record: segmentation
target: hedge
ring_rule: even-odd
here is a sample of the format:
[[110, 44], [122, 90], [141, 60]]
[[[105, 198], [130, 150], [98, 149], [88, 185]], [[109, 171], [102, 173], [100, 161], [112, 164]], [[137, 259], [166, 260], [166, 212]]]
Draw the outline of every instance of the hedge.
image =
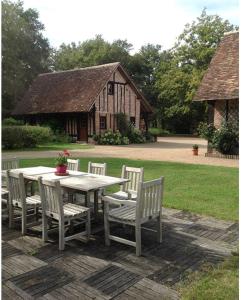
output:
[[47, 127], [33, 126], [3, 126], [2, 129], [2, 145], [3, 149], [14, 149], [23, 148], [36, 147], [37, 144], [41, 144], [46, 143], [52, 140], [52, 133], [51, 129]]

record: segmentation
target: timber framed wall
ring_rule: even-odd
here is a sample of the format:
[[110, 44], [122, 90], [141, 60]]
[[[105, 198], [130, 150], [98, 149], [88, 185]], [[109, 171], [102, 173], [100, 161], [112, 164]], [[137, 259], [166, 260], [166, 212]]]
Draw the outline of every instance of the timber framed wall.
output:
[[[135, 127], [139, 129], [140, 127], [140, 99], [138, 99], [136, 94], [130, 85], [126, 81], [122, 74], [118, 71], [114, 72], [110, 79], [106, 84], [101, 92], [95, 101], [96, 112], [95, 115], [95, 124], [96, 134], [100, 134], [107, 129], [100, 128], [100, 118], [105, 116], [106, 120], [106, 128], [108, 129], [117, 130], [116, 115], [118, 113], [125, 113], [129, 119], [135, 120]], [[109, 89], [108, 89], [111, 84], [113, 85], [114, 89], [113, 95], [109, 93]]]

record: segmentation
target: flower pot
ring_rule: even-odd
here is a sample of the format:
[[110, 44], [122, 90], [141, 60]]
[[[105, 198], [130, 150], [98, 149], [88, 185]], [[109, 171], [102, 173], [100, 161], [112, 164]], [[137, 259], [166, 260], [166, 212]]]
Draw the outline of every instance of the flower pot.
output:
[[60, 166], [56, 166], [56, 172], [59, 173], [65, 174], [67, 169], [67, 165], [58, 165]]
[[198, 149], [193, 149], [192, 152], [193, 150], [193, 155], [198, 156]]

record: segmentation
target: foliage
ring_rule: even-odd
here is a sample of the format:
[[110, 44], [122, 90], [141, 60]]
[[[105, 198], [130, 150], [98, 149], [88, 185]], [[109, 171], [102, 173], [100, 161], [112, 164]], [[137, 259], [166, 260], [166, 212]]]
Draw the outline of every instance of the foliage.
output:
[[128, 134], [130, 130], [130, 123], [127, 119], [127, 118], [126, 114], [122, 113], [117, 113], [119, 114], [116, 114], [117, 123], [117, 127], [122, 136], [128, 136]]
[[141, 132], [139, 129], [135, 128], [135, 127], [128, 119], [127, 121], [127, 116], [123, 113], [118, 113], [117, 115], [116, 113], [117, 119], [117, 127], [122, 136], [126, 136], [129, 140], [130, 143], [144, 143], [145, 141], [145, 137]]
[[111, 130], [107, 130], [106, 132], [100, 135], [97, 135], [93, 136], [94, 140], [97, 141], [98, 144], [105, 145], [120, 145], [124, 144], [125, 145], [129, 144], [129, 139], [126, 137], [121, 135], [121, 134], [118, 130], [114, 132]]
[[210, 299], [208, 300], [225, 299], [238, 299], [238, 278], [239, 274], [238, 270], [239, 256], [237, 255], [233, 255], [228, 258], [222, 263], [217, 266], [210, 265], [204, 264], [199, 272], [197, 271], [191, 274], [184, 282], [180, 287], [181, 297], [182, 300], [191, 300], [196, 299], [203, 300]]
[[194, 150], [196, 150], [200, 147], [196, 144], [195, 144], [192, 146]]
[[64, 150], [64, 151], [59, 153], [58, 156], [55, 161], [56, 162], [56, 166], [60, 166], [67, 165], [67, 160], [70, 155], [69, 151], [68, 150]]
[[234, 125], [227, 123], [223, 123], [225, 124], [222, 124], [221, 128], [216, 130], [214, 133], [212, 140], [212, 146], [217, 150], [223, 154], [237, 154], [238, 152], [239, 142], [239, 138], [238, 127], [237, 129]]
[[2, 122], [2, 126], [19, 126], [24, 124], [22, 120], [17, 120], [11, 117], [7, 118], [5, 118]]
[[86, 67], [101, 64], [109, 63], [119, 61], [125, 67], [128, 65], [130, 57], [129, 52], [133, 46], [125, 40], [115, 40], [112, 44], [104, 40], [101, 35], [96, 35], [95, 39], [90, 39], [76, 45], [76, 43], [67, 44], [62, 44], [59, 49], [55, 51], [54, 56], [54, 66], [55, 70], [66, 70], [75, 68]]
[[212, 124], [203, 123], [203, 122], [199, 124], [198, 131], [199, 135], [207, 140], [213, 148], [223, 154], [236, 154], [238, 153], [239, 143], [239, 134], [237, 125], [235, 125], [231, 123], [225, 122], [221, 125], [220, 129], [216, 129]]
[[216, 129], [212, 123], [209, 124], [204, 122], [200, 122], [200, 124], [199, 124], [197, 129], [199, 136], [205, 139], [210, 142], [212, 141], [214, 134], [214, 133]]
[[[119, 177], [123, 163], [124, 164], [131, 167], [143, 167], [145, 171], [145, 181], [154, 179], [165, 176], [163, 206], [173, 208], [184, 210], [198, 214], [209, 215], [220, 219], [231, 220], [238, 220], [239, 190], [239, 172], [238, 168], [202, 165], [145, 160], [132, 160], [125, 158], [110, 158], [101, 156], [96, 158], [91, 157], [91, 161], [98, 162], [107, 163], [108, 169], [108, 175]], [[53, 166], [53, 158], [39, 158], [37, 159], [28, 159], [20, 161], [20, 167], [40, 166]], [[88, 155], [85, 157], [81, 154], [81, 170], [87, 171], [89, 159]], [[106, 191], [106, 193], [117, 191], [119, 187], [117, 186]]]
[[50, 48], [47, 39], [44, 38], [42, 34], [44, 28], [43, 24], [39, 21], [39, 17], [37, 11], [33, 9], [24, 10], [22, 1], [12, 2], [4, 0], [2, 2], [2, 105], [3, 117], [8, 116], [18, 101], [29, 86], [32, 81], [39, 73], [46, 72], [49, 68], [49, 62]]
[[199, 122], [204, 120], [207, 109], [205, 103], [192, 103], [192, 99], [218, 45], [225, 32], [235, 29], [233, 25], [216, 15], [207, 15], [205, 8], [195, 22], [186, 25], [184, 31], [178, 38], [177, 42], [174, 47], [165, 53], [165, 58], [161, 60], [156, 72], [156, 79], [155, 86], [158, 91], [158, 98], [155, 107], [157, 108], [159, 123], [165, 128], [173, 132], [180, 133], [190, 132]]
[[143, 143], [145, 142], [145, 138], [139, 129], [135, 128], [135, 126], [134, 125], [130, 123], [129, 125], [128, 138], [130, 142], [131, 143], [135, 143], [140, 144], [138, 143]]
[[2, 145], [3, 149], [14, 149], [23, 148], [36, 147], [37, 144], [41, 144], [49, 142], [52, 138], [52, 132], [50, 128], [37, 126], [6, 126], [2, 127]]
[[148, 132], [152, 135], [158, 137], [156, 136], [160, 136], [161, 130], [160, 128], [156, 128], [152, 127], [148, 129]]

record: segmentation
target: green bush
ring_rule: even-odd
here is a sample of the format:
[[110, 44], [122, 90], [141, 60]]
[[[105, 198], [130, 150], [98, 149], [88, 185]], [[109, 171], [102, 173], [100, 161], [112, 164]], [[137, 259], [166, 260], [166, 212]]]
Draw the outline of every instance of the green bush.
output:
[[230, 123], [226, 122], [225, 122], [221, 125], [220, 129], [216, 129], [213, 124], [209, 124], [201, 122], [198, 127], [198, 132], [201, 137], [206, 139], [209, 143], [211, 147], [212, 147], [218, 151], [223, 154], [238, 154], [239, 142], [239, 138], [238, 127]]
[[2, 122], [2, 126], [20, 126], [24, 124], [25, 123], [21, 120], [17, 120], [11, 117], [7, 118], [5, 118]]
[[129, 140], [127, 137], [123, 137], [118, 130], [114, 132], [111, 130], [107, 130], [104, 134], [100, 135], [94, 135], [93, 138], [98, 144], [105, 145], [116, 145], [129, 144]]
[[161, 132], [161, 129], [160, 128], [156, 128], [152, 127], [154, 128], [149, 128], [148, 131], [152, 136], [160, 136]]
[[223, 154], [236, 154], [238, 153], [239, 143], [239, 138], [238, 129], [234, 126], [230, 124], [223, 124], [220, 129], [217, 129], [214, 133], [211, 143], [214, 148]]
[[52, 140], [52, 133], [51, 129], [47, 127], [33, 126], [3, 126], [2, 129], [2, 145], [4, 149], [14, 149], [23, 148], [36, 147], [37, 144], [41, 144], [46, 143]]
[[216, 129], [212, 123], [208, 124], [204, 122], [200, 122], [202, 123], [199, 123], [199, 125], [197, 129], [199, 136], [205, 139], [210, 142], [212, 141], [214, 134], [216, 130]]
[[135, 128], [133, 124], [130, 124], [129, 127], [128, 135], [127, 136], [131, 144], [132, 143], [144, 143], [146, 141], [145, 138], [139, 129]]
[[61, 143], [68, 143], [72, 142], [72, 137], [68, 135], [64, 132], [56, 130], [53, 135], [52, 138], [52, 142]]
[[129, 120], [127, 120], [127, 118], [126, 114], [122, 113], [118, 113], [117, 115], [116, 113], [117, 123], [117, 127], [121, 134], [121, 135], [126, 136], [128, 136], [129, 128], [130, 124], [131, 124]]

